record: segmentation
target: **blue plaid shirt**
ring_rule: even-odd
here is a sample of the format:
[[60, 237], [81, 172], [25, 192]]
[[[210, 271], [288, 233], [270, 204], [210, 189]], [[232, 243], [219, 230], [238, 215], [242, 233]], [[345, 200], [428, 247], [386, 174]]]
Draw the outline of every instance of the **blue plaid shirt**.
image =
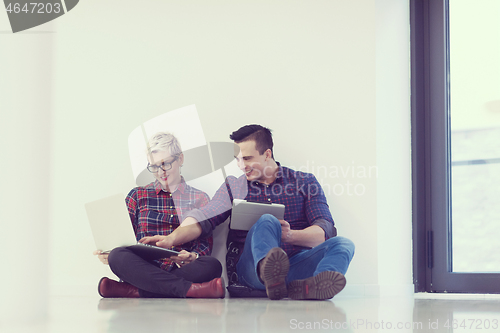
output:
[[[289, 223], [292, 230], [301, 230], [313, 225], [318, 225], [324, 230], [326, 239], [336, 236], [336, 229], [323, 190], [314, 175], [283, 167], [278, 164], [279, 170], [273, 183], [268, 185], [255, 181], [247, 181], [245, 174], [238, 178], [231, 176], [226, 179], [226, 183], [220, 187], [208, 205], [190, 212], [187, 216], [191, 216], [199, 221], [202, 228], [202, 236], [211, 234], [214, 228], [225, 221], [231, 215], [232, 203], [228, 187], [234, 199], [244, 199], [258, 202], [277, 203], [285, 205], [285, 212], [284, 219]], [[283, 243], [282, 247], [290, 257], [305, 248], [304, 247]]]
[[[196, 208], [200, 208], [208, 203], [209, 199], [207, 194], [186, 184], [183, 178], [181, 183], [173, 193], [167, 192], [162, 189], [160, 184], [157, 180], [143, 187], [137, 187], [131, 190], [126, 199], [128, 209], [137, 240], [146, 236], [163, 235], [168, 235], [179, 226], [187, 212]], [[208, 237], [202, 237], [187, 243], [171, 248], [178, 251], [183, 249], [189, 252], [194, 252], [200, 255], [210, 255], [213, 243], [212, 236]], [[163, 259], [159, 261], [161, 269], [170, 270], [174, 264], [170, 259]]]

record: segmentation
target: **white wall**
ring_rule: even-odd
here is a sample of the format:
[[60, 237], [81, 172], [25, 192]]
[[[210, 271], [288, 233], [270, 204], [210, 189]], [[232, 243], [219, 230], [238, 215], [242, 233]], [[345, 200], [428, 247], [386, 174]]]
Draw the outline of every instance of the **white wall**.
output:
[[[345, 292], [360, 295], [379, 294], [380, 284], [411, 285], [411, 223], [410, 211], [409, 140], [408, 71], [408, 50], [402, 35], [408, 32], [407, 1], [238, 1], [143, 1], [140, 6], [129, 0], [103, 2], [88, 0], [54, 22], [54, 48], [52, 134], [50, 280], [54, 293], [94, 293], [98, 278], [111, 273], [91, 255], [94, 247], [83, 204], [119, 192], [127, 192], [134, 184], [127, 151], [127, 136], [139, 124], [160, 114], [185, 105], [196, 104], [207, 141], [224, 141], [232, 131], [247, 123], [260, 123], [274, 130], [276, 159], [284, 165], [315, 172], [324, 186], [340, 234], [356, 242], [356, 254], [347, 275], [349, 285]], [[379, 29], [382, 16], [390, 29], [400, 29], [400, 38], [389, 46], [397, 49], [397, 68], [386, 65], [396, 57], [395, 53], [379, 51], [388, 30]], [[380, 254], [401, 253], [402, 266], [391, 265]], [[403, 88], [390, 92], [400, 97], [397, 103], [387, 98], [387, 90], [380, 89], [379, 84]], [[382, 81], [379, 74], [381, 66], [385, 66]], [[395, 20], [385, 20], [388, 12]], [[399, 185], [394, 184], [395, 169]]]
[[409, 9], [407, 1], [391, 0], [376, 0], [377, 31], [376, 54], [377, 136], [377, 163], [379, 170], [377, 185], [378, 271], [378, 281], [380, 295], [405, 295], [413, 293], [412, 270], [411, 166], [411, 137], [409, 63]]
[[[51, 104], [52, 48], [54, 39], [52, 34], [25, 34], [18, 36], [3, 33], [4, 27], [3, 13], [0, 9], [0, 150], [1, 154], [0, 171], [1, 192], [0, 197], [0, 219], [2, 234], [0, 245], [0, 257], [2, 294], [0, 298], [0, 331], [4, 331], [4, 325], [15, 323], [19, 321], [34, 323], [45, 318], [47, 305], [48, 263], [48, 238], [50, 234], [48, 229], [50, 205]], [[25, 301], [28, 294], [29, 302]]]

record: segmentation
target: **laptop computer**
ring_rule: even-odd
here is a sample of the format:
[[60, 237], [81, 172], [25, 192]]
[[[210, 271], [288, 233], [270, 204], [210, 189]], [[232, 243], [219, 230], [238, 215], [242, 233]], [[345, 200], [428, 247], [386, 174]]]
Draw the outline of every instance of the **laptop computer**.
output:
[[127, 247], [134, 251], [135, 253], [148, 260], [155, 260], [169, 257], [173, 255], [178, 255], [180, 252], [151, 245], [138, 243], [136, 239], [125, 202], [123, 194], [118, 194], [112, 196], [85, 204], [87, 215], [97, 249], [105, 253], [109, 252], [116, 247]]
[[230, 228], [234, 230], [249, 230], [263, 214], [271, 214], [281, 220], [284, 219], [285, 207], [283, 204], [254, 202], [238, 199], [234, 199], [232, 208]]

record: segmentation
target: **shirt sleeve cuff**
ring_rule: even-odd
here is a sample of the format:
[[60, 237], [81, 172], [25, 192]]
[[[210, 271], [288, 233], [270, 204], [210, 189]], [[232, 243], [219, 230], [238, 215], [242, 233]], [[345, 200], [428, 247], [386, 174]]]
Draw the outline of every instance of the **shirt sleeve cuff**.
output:
[[320, 227], [324, 230], [325, 234], [325, 240], [336, 236], [337, 234], [336, 228], [335, 227], [332, 222], [330, 222], [324, 219], [316, 219], [312, 224], [312, 225], [316, 225]]

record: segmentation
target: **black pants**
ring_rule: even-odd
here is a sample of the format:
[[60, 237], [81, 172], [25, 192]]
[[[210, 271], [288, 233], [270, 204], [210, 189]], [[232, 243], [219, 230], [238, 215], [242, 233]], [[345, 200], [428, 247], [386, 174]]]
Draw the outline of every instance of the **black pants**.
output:
[[160, 268], [157, 263], [145, 260], [134, 253], [130, 250], [124, 247], [120, 247], [111, 251], [108, 258], [109, 265], [112, 271], [122, 280], [138, 288], [141, 297], [155, 298], [176, 297], [184, 298], [192, 283], [198, 283], [207, 282], [222, 275], [222, 265], [216, 258], [208, 256], [202, 256], [194, 261], [179, 268], [176, 266], [169, 272]]

